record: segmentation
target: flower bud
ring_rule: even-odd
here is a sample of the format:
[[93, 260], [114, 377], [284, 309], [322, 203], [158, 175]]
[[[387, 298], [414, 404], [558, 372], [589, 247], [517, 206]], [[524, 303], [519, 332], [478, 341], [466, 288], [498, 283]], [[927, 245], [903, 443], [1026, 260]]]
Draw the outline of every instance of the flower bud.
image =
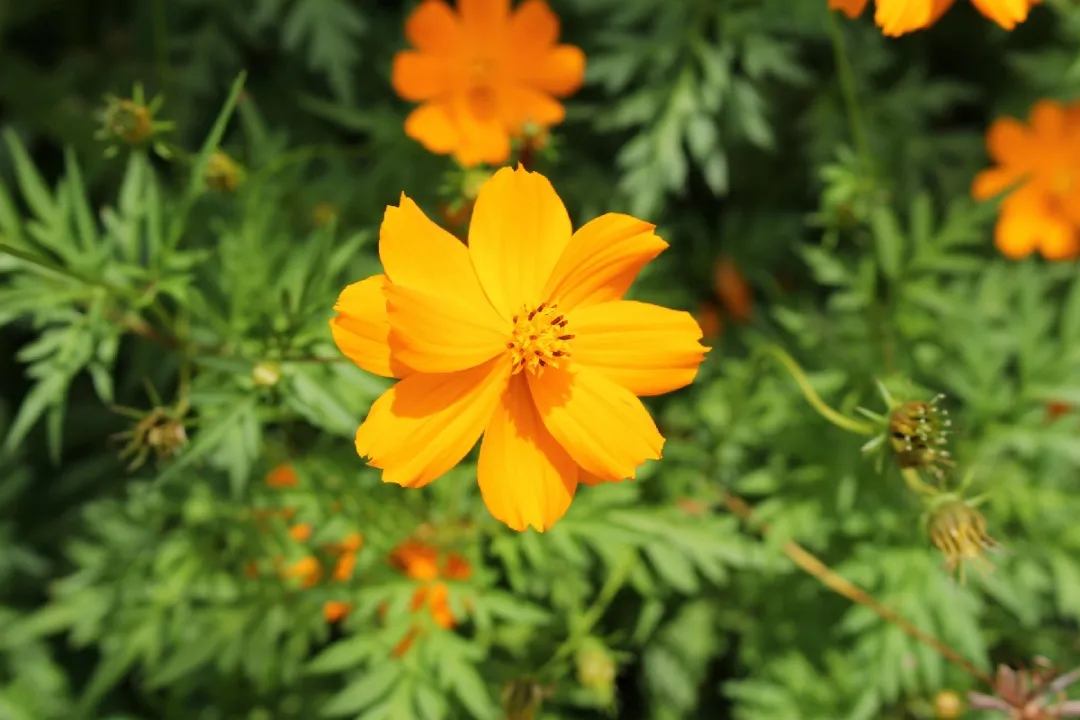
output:
[[961, 697], [955, 692], [951, 690], [944, 690], [937, 693], [933, 700], [934, 720], [954, 720], [961, 717], [964, 710], [964, 703]]
[[987, 565], [991, 565], [983, 556], [984, 550], [996, 547], [997, 543], [987, 534], [985, 519], [979, 511], [962, 498], [952, 496], [943, 498], [931, 512], [928, 524], [928, 529], [932, 542], [945, 555], [946, 565], [950, 572], [956, 569], [966, 560], [978, 560]]

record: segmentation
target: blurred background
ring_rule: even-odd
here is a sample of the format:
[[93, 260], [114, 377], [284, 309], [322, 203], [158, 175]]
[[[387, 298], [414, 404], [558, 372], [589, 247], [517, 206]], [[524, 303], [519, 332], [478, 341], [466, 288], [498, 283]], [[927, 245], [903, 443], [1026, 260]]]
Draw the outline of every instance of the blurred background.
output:
[[[439, 224], [463, 236], [476, 193], [495, 165], [464, 167], [408, 136], [404, 123], [415, 104], [396, 95], [390, 73], [416, 2], [373, 4], [351, 0], [0, 0], [0, 651], [0, 720], [123, 719], [419, 718], [835, 720], [1080, 717], [1057, 674], [1080, 664], [1080, 417], [1080, 289], [1075, 270], [1080, 219], [1062, 190], [1059, 253], [1003, 254], [1001, 197], [972, 197], [975, 176], [1006, 161], [1025, 166], [1014, 181], [1080, 186], [1080, 7], [1069, 0], [1045, 0], [1009, 32], [962, 0], [931, 25], [890, 38], [874, 22], [875, 2], [854, 18], [821, 0], [550, 0], [563, 41], [585, 52], [586, 75], [557, 126], [520, 128], [511, 157], [550, 177], [577, 227], [604, 212], [626, 212], [653, 223], [671, 247], [642, 274], [630, 297], [693, 312], [712, 350], [692, 386], [647, 403], [668, 443], [634, 481], [581, 488], [566, 516], [548, 533], [514, 532], [488, 515], [476, 487], [475, 452], [444, 478], [418, 491], [383, 484], [352, 447], [355, 429], [390, 382], [360, 370], [336, 350], [326, 323], [344, 286], [380, 272], [376, 244], [384, 210], [406, 192]], [[992, 676], [1000, 664], [1029, 674], [1038, 709]], [[1042, 139], [995, 145], [988, 133], [1008, 117]], [[1028, 123], [1034, 107], [1050, 102], [1066, 120], [1053, 133]], [[1013, 232], [1044, 243], [1043, 217], [1013, 215]]]

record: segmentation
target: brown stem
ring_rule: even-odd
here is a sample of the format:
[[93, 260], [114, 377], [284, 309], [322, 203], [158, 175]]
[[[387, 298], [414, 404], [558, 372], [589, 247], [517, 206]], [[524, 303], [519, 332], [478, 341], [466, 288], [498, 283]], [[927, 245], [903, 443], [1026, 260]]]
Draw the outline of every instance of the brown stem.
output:
[[[930, 648], [977, 679], [987, 684], [993, 684], [990, 677], [942, 641], [916, 627], [909, 621], [879, 602], [873, 597], [841, 576], [795, 542], [789, 541], [783, 545], [783, 551], [796, 565], [834, 591], [853, 602], [868, 608], [885, 621], [899, 628], [913, 639]], [[722, 501], [727, 508], [748, 523], [752, 523], [753, 510], [742, 498], [722, 490]], [[754, 523], [762, 535], [768, 534], [768, 527], [760, 523]]]

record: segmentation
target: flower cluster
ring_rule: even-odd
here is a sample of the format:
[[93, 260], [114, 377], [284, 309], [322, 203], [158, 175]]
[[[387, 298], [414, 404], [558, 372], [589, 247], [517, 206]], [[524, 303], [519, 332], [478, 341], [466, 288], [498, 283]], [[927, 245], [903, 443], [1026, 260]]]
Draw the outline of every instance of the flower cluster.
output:
[[[390, 564], [411, 579], [419, 581], [410, 604], [410, 609], [414, 614], [425, 609], [429, 612], [435, 624], [444, 629], [453, 629], [457, 623], [449, 602], [449, 588], [445, 581], [467, 580], [471, 574], [471, 566], [461, 555], [452, 552], [444, 553], [435, 547], [416, 539], [409, 539], [397, 546], [390, 555]], [[421, 632], [419, 625], [415, 625], [399, 643], [394, 650], [395, 656], [400, 656], [408, 650]]]

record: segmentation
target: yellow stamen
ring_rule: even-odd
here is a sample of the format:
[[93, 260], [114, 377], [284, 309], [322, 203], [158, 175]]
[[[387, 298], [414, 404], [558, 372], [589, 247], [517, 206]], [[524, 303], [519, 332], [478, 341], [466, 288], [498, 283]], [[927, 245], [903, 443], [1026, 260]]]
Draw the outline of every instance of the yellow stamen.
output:
[[513, 373], [516, 374], [526, 369], [530, 372], [539, 375], [545, 367], [559, 367], [559, 362], [570, 357], [570, 342], [575, 336], [567, 330], [567, 319], [559, 312], [557, 303], [550, 304], [542, 303], [534, 309], [524, 307], [522, 313], [513, 317], [514, 327], [512, 333], [512, 340], [506, 345], [513, 362]]

